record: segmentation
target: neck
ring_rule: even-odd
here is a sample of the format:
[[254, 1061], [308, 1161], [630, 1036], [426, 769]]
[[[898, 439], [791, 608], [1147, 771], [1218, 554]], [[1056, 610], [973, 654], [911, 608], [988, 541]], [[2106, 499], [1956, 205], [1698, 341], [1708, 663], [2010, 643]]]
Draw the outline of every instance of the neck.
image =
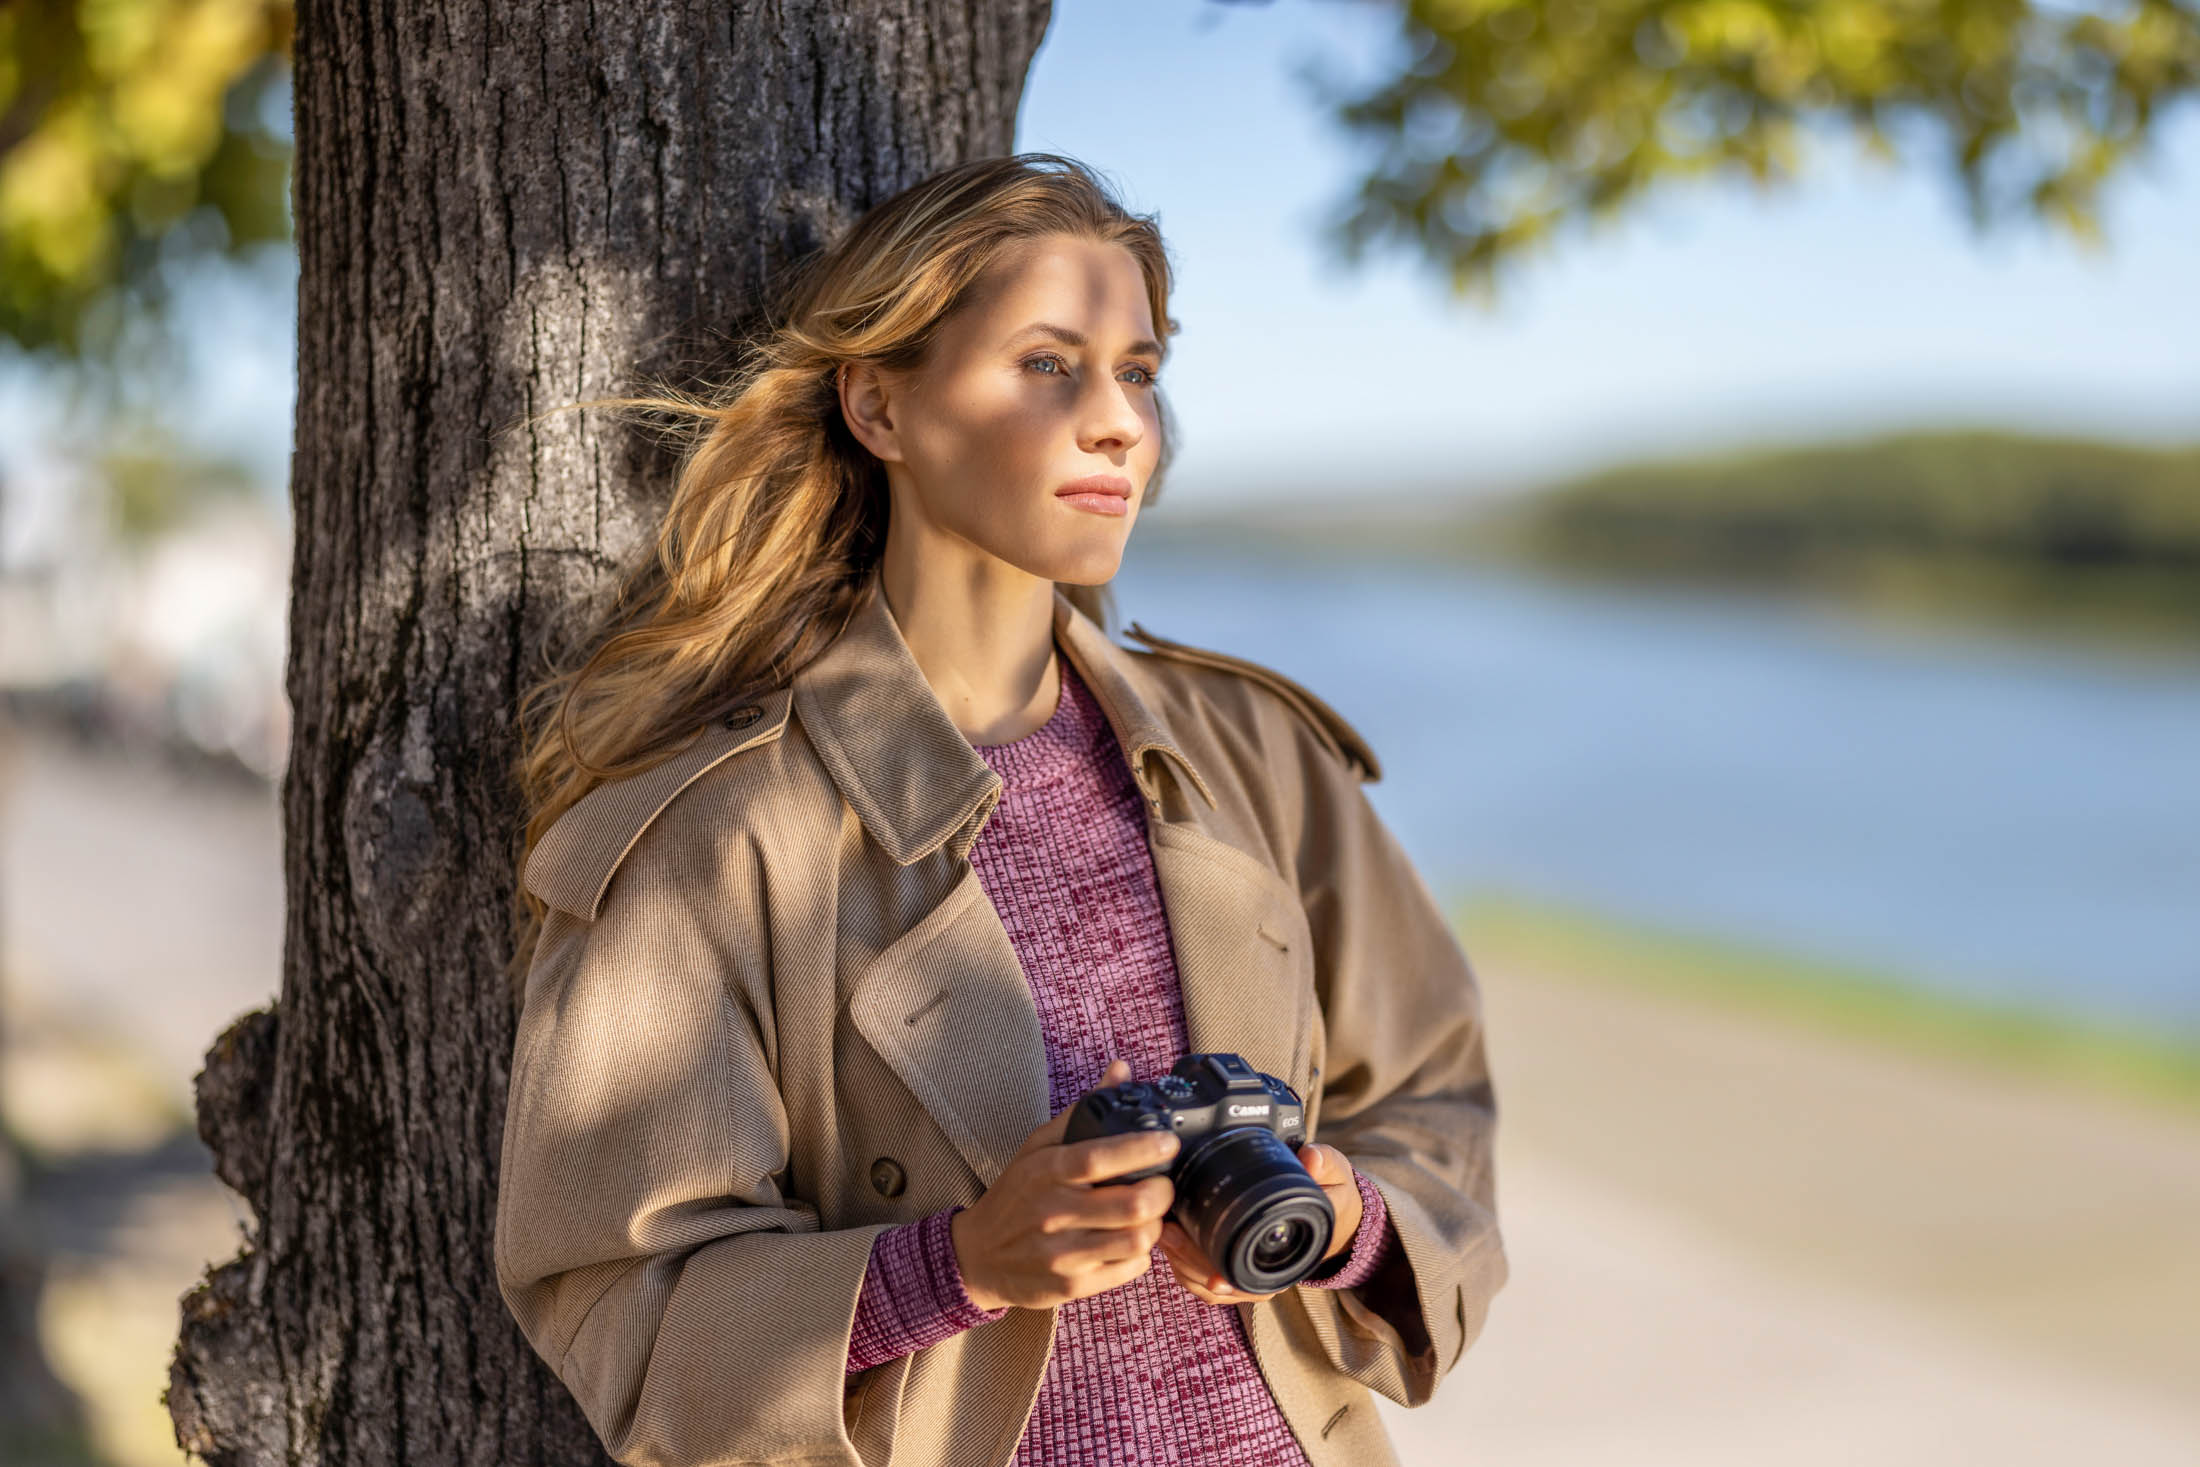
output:
[[943, 709], [972, 745], [1009, 743], [1041, 727], [1056, 710], [1060, 693], [1060, 669], [1052, 635], [1054, 583], [996, 563], [1000, 571], [955, 575], [919, 574], [890, 555], [882, 565], [880, 590], [904, 639]]

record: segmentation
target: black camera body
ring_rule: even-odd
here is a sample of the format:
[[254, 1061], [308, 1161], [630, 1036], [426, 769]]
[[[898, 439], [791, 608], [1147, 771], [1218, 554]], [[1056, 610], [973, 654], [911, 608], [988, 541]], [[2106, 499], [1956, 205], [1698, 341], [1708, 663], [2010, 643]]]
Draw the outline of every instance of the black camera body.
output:
[[1076, 1103], [1065, 1126], [1064, 1143], [1145, 1130], [1174, 1132], [1180, 1148], [1168, 1162], [1110, 1179], [1101, 1185], [1127, 1184], [1166, 1172], [1176, 1191], [1170, 1214], [1238, 1291], [1265, 1294], [1293, 1285], [1319, 1268], [1335, 1227], [1335, 1208], [1295, 1154], [1305, 1135], [1303, 1102], [1287, 1082], [1253, 1069], [1235, 1053], [1198, 1053], [1181, 1056], [1166, 1076], [1087, 1091]]

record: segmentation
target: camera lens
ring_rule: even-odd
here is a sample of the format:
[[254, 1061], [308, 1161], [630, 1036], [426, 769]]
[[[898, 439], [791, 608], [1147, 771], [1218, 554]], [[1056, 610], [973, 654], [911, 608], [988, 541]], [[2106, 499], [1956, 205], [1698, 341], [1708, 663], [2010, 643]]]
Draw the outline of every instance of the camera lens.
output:
[[1317, 1267], [1331, 1237], [1335, 1215], [1326, 1195], [1285, 1143], [1265, 1128], [1237, 1127], [1214, 1134], [1179, 1162], [1176, 1212], [1182, 1224], [1235, 1288], [1250, 1293], [1271, 1293], [1297, 1282]]
[[1305, 1248], [1311, 1233], [1311, 1227], [1302, 1220], [1292, 1219], [1272, 1225], [1260, 1237], [1254, 1248], [1254, 1260], [1264, 1268], [1273, 1269], [1280, 1267]]

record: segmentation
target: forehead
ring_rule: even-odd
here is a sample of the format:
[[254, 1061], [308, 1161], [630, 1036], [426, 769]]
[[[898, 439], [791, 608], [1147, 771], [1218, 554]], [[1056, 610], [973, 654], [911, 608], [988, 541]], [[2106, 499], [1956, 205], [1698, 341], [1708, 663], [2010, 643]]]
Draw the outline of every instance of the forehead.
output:
[[1153, 337], [1152, 311], [1145, 276], [1135, 256], [1124, 246], [1050, 235], [1011, 247], [988, 268], [972, 298], [965, 325], [986, 336], [1003, 336], [1042, 320], [1094, 336]]

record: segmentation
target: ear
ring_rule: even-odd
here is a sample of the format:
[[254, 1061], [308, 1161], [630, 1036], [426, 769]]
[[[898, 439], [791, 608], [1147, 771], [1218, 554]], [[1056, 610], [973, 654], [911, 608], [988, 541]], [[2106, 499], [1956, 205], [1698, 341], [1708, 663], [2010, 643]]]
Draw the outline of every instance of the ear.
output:
[[882, 461], [901, 461], [892, 409], [894, 405], [888, 382], [876, 367], [868, 363], [842, 363], [836, 369], [836, 387], [844, 420], [852, 434]]

